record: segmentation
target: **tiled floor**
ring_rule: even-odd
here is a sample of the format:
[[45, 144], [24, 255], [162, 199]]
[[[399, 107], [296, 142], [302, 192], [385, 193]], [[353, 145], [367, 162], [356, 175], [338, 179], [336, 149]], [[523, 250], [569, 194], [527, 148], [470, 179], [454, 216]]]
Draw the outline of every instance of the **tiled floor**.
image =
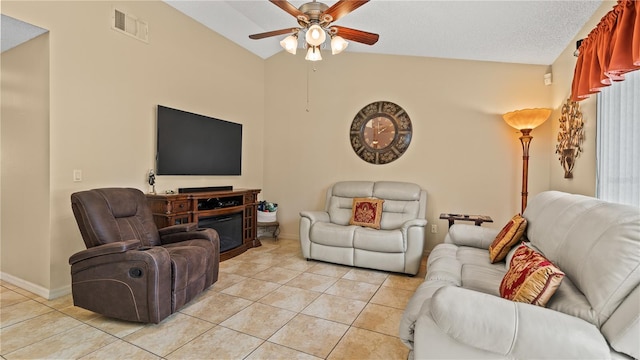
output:
[[297, 241], [283, 239], [276, 241], [266, 239], [261, 247], [252, 249], [237, 257], [221, 263], [219, 281], [182, 309], [159, 324], [139, 324], [114, 320], [74, 306], [70, 295], [49, 301], [5, 282], [0, 283], [1, 316], [0, 354], [4, 359], [283, 359], [407, 359], [408, 350], [397, 337], [399, 324], [403, 309], [415, 289], [424, 280], [424, 260], [421, 273], [414, 277], [303, 260]]

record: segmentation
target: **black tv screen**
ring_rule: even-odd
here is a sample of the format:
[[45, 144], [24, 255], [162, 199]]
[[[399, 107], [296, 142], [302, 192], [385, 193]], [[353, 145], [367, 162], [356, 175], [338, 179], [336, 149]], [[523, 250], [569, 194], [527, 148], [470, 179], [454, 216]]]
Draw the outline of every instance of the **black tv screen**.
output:
[[156, 171], [157, 175], [241, 175], [242, 143], [242, 125], [231, 122], [158, 105], [157, 110], [157, 138]]

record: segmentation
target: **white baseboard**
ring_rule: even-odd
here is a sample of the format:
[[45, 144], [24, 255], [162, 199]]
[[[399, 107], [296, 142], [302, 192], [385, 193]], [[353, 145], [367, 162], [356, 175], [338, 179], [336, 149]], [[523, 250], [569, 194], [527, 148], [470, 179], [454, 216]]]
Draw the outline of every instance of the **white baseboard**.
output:
[[71, 293], [71, 286], [69, 285], [60, 288], [54, 289], [49, 289], [22, 279], [12, 275], [4, 272], [0, 272], [0, 279], [37, 295], [45, 299], [50, 300], [66, 295]]

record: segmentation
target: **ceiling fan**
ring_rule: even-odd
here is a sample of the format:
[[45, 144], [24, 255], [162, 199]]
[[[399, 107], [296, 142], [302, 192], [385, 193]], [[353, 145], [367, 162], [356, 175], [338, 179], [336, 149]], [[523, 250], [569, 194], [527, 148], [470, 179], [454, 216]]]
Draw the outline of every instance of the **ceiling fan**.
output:
[[344, 50], [349, 44], [345, 39], [369, 45], [375, 44], [379, 38], [377, 34], [331, 24], [369, 1], [370, 0], [339, 0], [330, 7], [325, 4], [315, 0], [304, 4], [297, 8], [286, 0], [268, 0], [296, 18], [300, 26], [250, 35], [251, 39], [259, 39], [286, 34], [291, 34], [280, 42], [281, 46], [289, 53], [295, 54], [298, 46], [298, 32], [306, 31], [305, 39], [308, 51], [305, 59], [312, 61], [321, 60], [320, 47], [326, 39], [327, 33], [331, 38], [331, 44], [332, 54], [337, 54]]

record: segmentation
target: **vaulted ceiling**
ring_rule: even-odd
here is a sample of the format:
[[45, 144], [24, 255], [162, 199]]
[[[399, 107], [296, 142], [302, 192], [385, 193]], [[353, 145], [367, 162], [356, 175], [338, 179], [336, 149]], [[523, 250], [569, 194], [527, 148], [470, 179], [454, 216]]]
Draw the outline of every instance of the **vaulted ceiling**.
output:
[[[446, 0], [372, 0], [333, 24], [380, 34], [380, 40], [373, 47], [351, 42], [346, 51], [386, 54], [462, 59], [548, 65], [556, 59], [601, 4], [603, 0], [537, 0], [533, 1], [517, 0], [495, 1], [474, 0], [470, 1]], [[259, 40], [250, 40], [247, 35], [297, 26], [296, 19], [267, 0], [236, 1], [166, 0], [168, 4], [264, 59], [284, 50], [278, 44], [286, 35]], [[290, 1], [297, 8], [307, 1]], [[324, 2], [330, 7], [337, 1], [333, 0]]]

